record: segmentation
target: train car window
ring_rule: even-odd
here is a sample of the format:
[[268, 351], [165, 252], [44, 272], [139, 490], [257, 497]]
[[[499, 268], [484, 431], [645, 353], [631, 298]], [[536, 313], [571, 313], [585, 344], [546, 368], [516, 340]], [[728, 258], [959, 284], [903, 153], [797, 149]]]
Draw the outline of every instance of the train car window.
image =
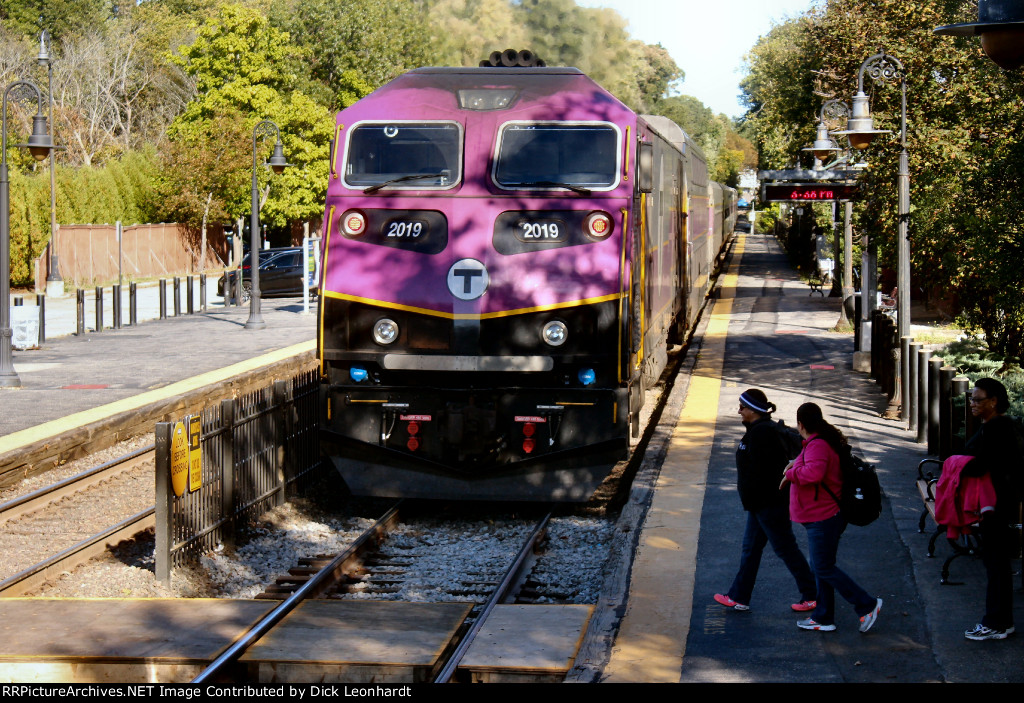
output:
[[535, 189], [548, 190], [567, 189], [587, 195], [586, 189], [610, 190], [618, 184], [619, 132], [615, 126], [607, 123], [531, 123], [513, 122], [503, 126], [499, 135], [493, 174], [494, 183], [506, 189]]
[[454, 122], [396, 122], [384, 123], [357, 123], [349, 132], [345, 158], [344, 181], [347, 186], [376, 190], [389, 189], [444, 189], [453, 187], [461, 181], [462, 126]]

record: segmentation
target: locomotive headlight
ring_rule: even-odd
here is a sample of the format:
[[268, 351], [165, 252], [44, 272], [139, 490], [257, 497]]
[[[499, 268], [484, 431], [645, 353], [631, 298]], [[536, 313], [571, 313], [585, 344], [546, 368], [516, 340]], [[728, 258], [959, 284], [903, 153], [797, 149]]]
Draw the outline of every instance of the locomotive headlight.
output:
[[385, 318], [376, 322], [373, 331], [373, 337], [376, 342], [381, 345], [388, 345], [393, 343], [399, 336], [399, 328], [396, 322], [390, 319]]
[[366, 219], [363, 213], [358, 211], [349, 211], [344, 214], [341, 221], [343, 233], [347, 236], [352, 237], [357, 237], [362, 235], [366, 229]]
[[593, 212], [587, 216], [584, 222], [584, 233], [590, 238], [598, 241], [606, 239], [612, 233], [612, 220], [608, 214], [601, 212]]
[[545, 343], [554, 347], [561, 346], [567, 340], [568, 332], [566, 325], [560, 321], [550, 321], [544, 325], [541, 332], [541, 336]]

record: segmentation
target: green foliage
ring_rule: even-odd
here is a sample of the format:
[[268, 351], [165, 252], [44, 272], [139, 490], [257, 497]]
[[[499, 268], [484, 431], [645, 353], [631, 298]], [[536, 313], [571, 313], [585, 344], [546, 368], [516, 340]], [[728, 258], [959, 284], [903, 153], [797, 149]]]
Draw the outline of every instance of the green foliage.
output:
[[745, 168], [753, 168], [756, 164], [756, 151], [749, 141], [737, 133], [733, 124], [725, 115], [716, 115], [693, 96], [680, 95], [663, 99], [656, 105], [655, 113], [671, 118], [699, 143], [709, 164], [709, 171], [713, 179], [733, 187], [738, 185], [740, 172]]
[[[159, 163], [153, 149], [133, 152], [100, 168], [74, 168], [58, 166], [56, 170], [56, 214], [58, 223], [112, 223], [119, 220], [127, 224], [152, 221], [155, 196], [153, 188]], [[15, 285], [30, 285], [35, 272], [31, 261], [41, 255], [50, 238], [50, 199], [48, 167], [44, 161], [35, 172], [10, 171], [10, 192], [11, 282]]]
[[42, 29], [47, 29], [55, 40], [78, 35], [91, 30], [102, 29], [104, 23], [114, 15], [114, 2], [110, 0], [0, 0], [0, 16], [11, 29], [21, 34], [38, 36]]
[[[749, 73], [743, 85], [761, 150], [763, 168], [789, 167], [812, 139], [820, 105], [831, 97], [850, 101], [862, 62], [883, 50], [901, 61], [906, 84], [911, 196], [910, 228], [913, 287], [936, 287], [960, 300], [962, 324], [983, 331], [991, 348], [1004, 355], [1019, 356], [1024, 350], [1024, 286], [1018, 265], [1024, 244], [1018, 205], [1024, 198], [1024, 77], [1020, 71], [1004, 73], [982, 54], [977, 39], [940, 37], [930, 31], [937, 25], [973, 20], [974, 4], [947, 0], [916, 4], [905, 0], [826, 0], [803, 16], [771, 30], [749, 54]], [[879, 265], [896, 269], [895, 248], [901, 88], [900, 79], [874, 82], [870, 75], [864, 77], [876, 128], [893, 130], [893, 135], [879, 137], [857, 158], [865, 158], [871, 166], [860, 178], [866, 197], [854, 208], [857, 234], [867, 234], [879, 248]]]
[[[286, 157], [293, 166], [275, 179], [261, 215], [266, 224], [280, 226], [293, 219], [311, 219], [320, 213], [326, 188], [328, 146], [332, 131], [329, 111], [302, 93], [288, 89], [295, 75], [289, 72], [297, 49], [289, 43], [289, 35], [271, 25], [267, 18], [254, 9], [237, 4], [225, 4], [198, 29], [194, 43], [180, 48], [180, 56], [173, 59], [195, 80], [199, 93], [167, 131], [172, 144], [162, 191], [178, 189], [183, 197], [175, 202], [175, 212], [187, 214], [193, 224], [212, 193], [216, 211], [235, 218], [251, 212], [251, 190], [238, 185], [251, 181], [252, 148], [241, 136], [245, 129], [251, 135], [262, 120], [271, 120], [278, 126]], [[262, 164], [274, 145], [273, 130], [252, 136], [257, 143], [257, 161]], [[270, 177], [259, 167], [256, 171], [261, 191]], [[175, 159], [191, 148], [198, 151], [180, 162]], [[225, 129], [226, 140], [217, 144], [216, 134]]]
[[310, 88], [310, 93], [334, 111], [346, 106], [402, 73], [421, 66], [436, 64], [443, 54], [443, 48], [435, 46], [430, 40], [429, 29], [431, 22], [424, 3], [416, 0], [392, 0], [388, 2], [373, 0], [294, 0], [283, 3], [274, 3], [271, 12], [271, 23], [286, 30], [301, 49], [306, 73], [315, 86]]
[[983, 340], [968, 336], [963, 339], [953, 342], [935, 352], [935, 356], [943, 359], [945, 364], [956, 368], [959, 374], [969, 378], [972, 383], [983, 377], [997, 378], [1007, 389], [1011, 405], [1008, 414], [1020, 418], [1024, 418], [1024, 372], [1020, 365], [1020, 359], [1015, 357], [1005, 358], [1000, 354], [990, 351], [988, 346]]

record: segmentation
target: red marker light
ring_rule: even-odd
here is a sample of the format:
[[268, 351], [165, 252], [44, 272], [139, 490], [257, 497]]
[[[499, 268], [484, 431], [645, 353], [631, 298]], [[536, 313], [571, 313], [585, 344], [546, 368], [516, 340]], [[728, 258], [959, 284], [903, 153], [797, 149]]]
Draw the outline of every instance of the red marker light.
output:
[[523, 442], [523, 451], [527, 454], [532, 453], [535, 447], [535, 441], [531, 438], [527, 437]]
[[415, 435], [419, 433], [420, 427], [417, 422], [410, 422], [407, 427], [407, 430], [410, 435]]
[[598, 240], [602, 240], [610, 235], [612, 228], [612, 222], [610, 217], [606, 214], [602, 212], [594, 212], [586, 217], [584, 224], [584, 229], [586, 234], [593, 239]]
[[525, 437], [532, 437], [535, 433], [536, 429], [536, 425], [533, 423], [525, 423], [523, 426], [523, 433]]
[[407, 447], [409, 451], [416, 451], [420, 446], [420, 442], [419, 438], [415, 436], [411, 436], [407, 442]]
[[366, 220], [364, 214], [358, 211], [351, 211], [344, 214], [342, 218], [342, 229], [344, 234], [350, 237], [358, 237], [364, 233], [366, 226]]

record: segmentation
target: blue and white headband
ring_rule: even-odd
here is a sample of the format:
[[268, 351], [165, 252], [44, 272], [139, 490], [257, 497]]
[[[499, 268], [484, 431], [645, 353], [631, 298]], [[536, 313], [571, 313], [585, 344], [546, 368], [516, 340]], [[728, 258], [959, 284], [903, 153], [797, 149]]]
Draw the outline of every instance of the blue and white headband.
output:
[[759, 413], [766, 414], [771, 414], [772, 411], [769, 408], [760, 406], [760, 401], [754, 401], [746, 392], [740, 395], [740, 402], [744, 405]]

